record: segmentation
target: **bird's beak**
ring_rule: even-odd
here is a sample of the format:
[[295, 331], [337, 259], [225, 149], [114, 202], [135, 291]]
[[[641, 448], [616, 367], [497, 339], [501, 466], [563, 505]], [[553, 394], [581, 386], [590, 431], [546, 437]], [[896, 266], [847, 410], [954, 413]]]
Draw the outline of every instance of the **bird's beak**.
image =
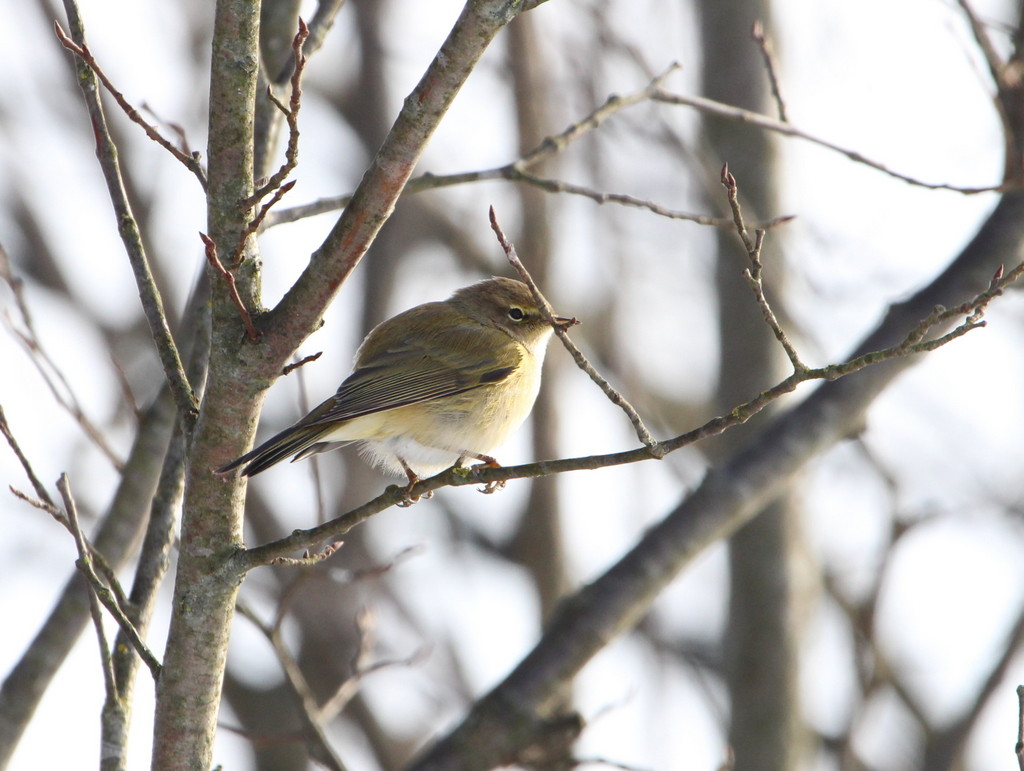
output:
[[568, 317], [554, 316], [553, 318], [557, 326], [564, 331], [569, 329], [574, 326], [579, 325], [581, 322], [575, 317]]

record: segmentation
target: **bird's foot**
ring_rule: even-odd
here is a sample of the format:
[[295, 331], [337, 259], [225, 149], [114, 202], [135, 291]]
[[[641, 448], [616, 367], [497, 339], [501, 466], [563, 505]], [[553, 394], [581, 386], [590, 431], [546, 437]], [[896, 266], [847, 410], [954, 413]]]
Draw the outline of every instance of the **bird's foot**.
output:
[[[471, 472], [477, 477], [480, 470], [490, 468], [501, 468], [501, 464], [492, 457], [484, 455], [480, 455], [476, 458], [482, 462], [471, 466]], [[484, 487], [479, 488], [479, 492], [486, 494], [491, 494], [504, 488], [506, 484], [506, 480], [495, 480], [484, 482]]]
[[422, 499], [430, 499], [433, 495], [433, 490], [418, 494], [414, 494], [413, 490], [421, 480], [403, 461], [402, 464], [409, 481], [409, 485], [405, 488], [403, 499], [396, 504], [400, 507], [405, 508], [410, 506]]

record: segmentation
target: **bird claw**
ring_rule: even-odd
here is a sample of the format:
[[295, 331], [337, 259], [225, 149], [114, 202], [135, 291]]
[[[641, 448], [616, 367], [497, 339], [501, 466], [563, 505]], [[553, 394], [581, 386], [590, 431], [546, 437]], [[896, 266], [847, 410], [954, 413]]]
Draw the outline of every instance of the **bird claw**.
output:
[[[492, 494], [504, 488], [506, 484], [506, 480], [495, 480], [484, 482], [484, 487], [478, 489], [478, 491], [484, 494]], [[497, 461], [492, 458], [485, 458], [482, 462], [471, 467], [471, 472], [479, 479], [478, 473], [481, 469], [494, 468], [500, 468], [501, 466]]]
[[433, 491], [429, 490], [421, 494], [413, 494], [413, 489], [422, 480], [407, 466], [405, 466], [405, 471], [409, 480], [409, 484], [404, 490], [403, 499], [396, 504], [400, 507], [407, 508], [422, 499], [428, 499], [433, 497]]
[[492, 494], [499, 490], [504, 489], [506, 482], [505, 480], [497, 480], [485, 483], [484, 487], [478, 488], [478, 491], [484, 494]]
[[433, 491], [427, 491], [421, 494], [413, 495], [411, 491], [414, 484], [410, 484], [405, 490], [405, 494], [402, 500], [396, 504], [398, 507], [405, 508], [409, 507], [416, 503], [422, 499], [429, 499], [433, 497]]

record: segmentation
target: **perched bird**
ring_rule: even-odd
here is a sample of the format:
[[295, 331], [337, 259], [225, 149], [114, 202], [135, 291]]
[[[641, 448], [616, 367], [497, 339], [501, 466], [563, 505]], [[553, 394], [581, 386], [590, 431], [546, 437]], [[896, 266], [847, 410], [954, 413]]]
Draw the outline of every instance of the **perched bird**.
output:
[[[379, 324], [369, 333], [356, 352], [354, 370], [333, 395], [293, 425], [216, 471], [222, 475], [242, 466], [241, 474], [252, 477], [291, 455], [293, 461], [359, 441], [364, 456], [384, 470], [408, 476], [410, 490], [420, 478], [473, 459], [491, 467], [500, 465], [488, 454], [525, 420], [537, 397], [546, 347], [553, 330], [538, 308], [528, 287], [519, 281], [497, 277], [457, 290], [448, 300], [419, 305]], [[574, 318], [555, 317], [557, 324], [568, 326], [578, 323]]]

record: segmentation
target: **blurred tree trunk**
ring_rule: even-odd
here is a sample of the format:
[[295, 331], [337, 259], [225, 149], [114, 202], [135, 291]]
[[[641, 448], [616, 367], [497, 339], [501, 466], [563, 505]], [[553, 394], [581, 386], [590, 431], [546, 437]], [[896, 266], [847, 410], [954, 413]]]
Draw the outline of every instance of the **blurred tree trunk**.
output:
[[[332, 696], [338, 686], [354, 674], [351, 668], [359, 643], [355, 621], [364, 602], [360, 591], [350, 591], [330, 578], [331, 566], [325, 564], [307, 571], [302, 587], [288, 598], [288, 616], [301, 627], [298, 663], [321, 705]], [[348, 4], [358, 35], [358, 70], [350, 81], [339, 82], [337, 92], [327, 94], [341, 118], [359, 138], [364, 157], [371, 158], [390, 128], [382, 24], [390, 3], [380, 0], [351, 0]], [[362, 335], [386, 317], [399, 269], [414, 240], [431, 236], [426, 231], [408, 226], [409, 211], [416, 203], [406, 200], [399, 206], [373, 243], [371, 253], [338, 302], [360, 305]], [[256, 736], [302, 733], [293, 692], [286, 683], [267, 690], [229, 673], [225, 694], [249, 734]], [[353, 451], [317, 457], [327, 517], [332, 518], [370, 498], [379, 488], [382, 477]], [[358, 724], [382, 770], [396, 768], [413, 752], [407, 743], [387, 734], [362, 697], [357, 693], [341, 716]], [[295, 739], [255, 743], [256, 767], [264, 771], [307, 767], [308, 748]], [[249, 503], [246, 519], [259, 521], [256, 541], [267, 542], [300, 523], [280, 521], [268, 506]], [[377, 560], [366, 546], [367, 528], [357, 528], [344, 537], [349, 569], [372, 568]], [[285, 6], [269, 13], [265, 4], [261, 43], [266, 58], [282, 46], [266, 33], [267, 15], [281, 20], [281, 37], [291, 40], [297, 8]], [[278, 580], [275, 604], [285, 602], [296, 579]], [[350, 183], [339, 179], [339, 189]], [[284, 54], [292, 55], [286, 44]], [[344, 355], [339, 361], [344, 370]]]
[[[537, 590], [542, 621], [547, 620], [566, 590], [565, 553], [558, 500], [559, 478], [552, 476], [532, 480], [528, 499], [510, 549], [510, 557], [528, 570]], [[552, 130], [548, 97], [552, 81], [545, 51], [539, 41], [535, 21], [531, 16], [522, 16], [508, 27], [508, 39], [520, 154], [528, 153]], [[532, 186], [518, 185], [517, 190], [523, 217], [518, 239], [518, 249], [535, 279], [550, 298], [557, 296], [550, 286], [551, 245], [555, 241], [548, 194]], [[554, 371], [562, 359], [556, 356], [547, 362], [545, 381], [532, 412], [533, 438], [533, 459], [557, 458], [558, 413], [553, 396], [558, 390], [554, 383]], [[538, 769], [558, 767], [568, 759], [555, 756], [538, 764]], [[537, 167], [536, 173], [552, 177], [553, 160]], [[571, 701], [571, 688], [566, 687], [562, 695], [563, 706]]]
[[[725, 644], [725, 675], [731, 703], [729, 738], [738, 771], [783, 771], [800, 768], [804, 752], [798, 691], [797, 654], [801, 631], [798, 624], [798, 588], [794, 583], [800, 537], [798, 514], [791, 496], [782, 496], [743, 528], [729, 541], [730, 602]], [[748, 258], [733, 229], [718, 230], [717, 278], [721, 361], [716, 392], [717, 412], [747, 400], [782, 375], [780, 349], [751, 299], [743, 274]], [[726, 3], [711, 1], [698, 4], [701, 21], [704, 94], [713, 99], [760, 113], [773, 114], [765, 64], [750, 31], [757, 20], [770, 27], [770, 1], [748, 0]], [[765, 220], [777, 213], [776, 162], [771, 136], [741, 124], [705, 117], [704, 125], [711, 165], [726, 163], [740, 181], [747, 220]], [[766, 241], [766, 281], [776, 303], [780, 293], [779, 233], [772, 233]], [[732, 451], [750, 435], [744, 426], [714, 444], [712, 454]]]
[[[557, 491], [558, 477], [546, 477], [531, 480], [531, 493], [512, 546], [512, 557], [528, 568], [537, 588], [542, 616], [546, 619], [566, 588], [564, 545], [562, 541]], [[519, 139], [519, 152], [524, 154], [538, 145], [553, 125], [548, 106], [548, 96], [551, 79], [544, 51], [539, 42], [534, 18], [522, 16], [508, 27], [509, 50]], [[548, 194], [532, 186], [520, 185], [517, 189], [522, 211], [522, 224], [518, 239], [518, 249], [542, 289], [548, 290], [553, 234]], [[540, 459], [557, 457], [558, 415], [551, 395], [558, 391], [551, 383], [558, 361], [546, 363], [545, 384], [533, 409], [533, 458]], [[553, 161], [548, 161], [537, 168], [537, 173], [552, 177]]]

